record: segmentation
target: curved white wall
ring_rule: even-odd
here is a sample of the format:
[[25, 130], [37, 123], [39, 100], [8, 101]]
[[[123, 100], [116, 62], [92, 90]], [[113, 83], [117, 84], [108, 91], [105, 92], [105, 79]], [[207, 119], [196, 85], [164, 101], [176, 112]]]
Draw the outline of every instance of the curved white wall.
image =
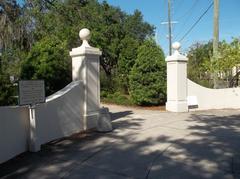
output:
[[27, 138], [28, 140], [29, 119], [29, 112], [27, 107], [0, 107], [0, 163], [1, 163], [10, 159], [21, 153], [26, 151], [28, 147]]
[[43, 144], [56, 139], [71, 135], [71, 134], [79, 132], [83, 130], [83, 105], [84, 96], [83, 83], [80, 81], [76, 81], [71, 83], [67, 86], [61, 90], [51, 96], [47, 97], [46, 103], [41, 104], [36, 106], [36, 135], [38, 144]]
[[240, 108], [240, 88], [236, 88], [216, 89], [210, 89], [199, 85], [188, 79], [188, 96], [196, 96], [198, 104], [198, 108], [195, 109], [200, 110], [215, 109], [234, 108]]
[[[64, 88], [46, 99], [46, 103], [41, 104], [37, 105], [35, 109], [36, 125], [36, 136], [37, 144], [40, 145], [56, 139], [64, 137], [82, 131], [84, 126], [83, 120], [84, 100], [84, 87], [82, 81], [76, 81], [71, 83]], [[30, 130], [29, 111], [29, 107], [22, 107], [17, 106], [13, 107], [0, 107], [0, 163], [2, 163], [29, 149], [29, 134]]]

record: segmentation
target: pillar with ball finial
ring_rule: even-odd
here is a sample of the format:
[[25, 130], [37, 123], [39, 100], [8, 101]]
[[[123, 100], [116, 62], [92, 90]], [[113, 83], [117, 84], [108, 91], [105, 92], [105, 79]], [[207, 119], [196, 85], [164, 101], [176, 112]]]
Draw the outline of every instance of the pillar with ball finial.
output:
[[179, 51], [182, 45], [178, 42], [174, 42], [176, 43], [173, 43], [172, 47], [174, 51], [173, 55], [169, 56], [166, 58], [167, 66], [167, 97], [166, 110], [172, 112], [188, 112], [187, 95], [187, 64], [188, 58], [180, 53]]
[[80, 92], [84, 101], [83, 105], [81, 110], [83, 114], [83, 127], [85, 130], [87, 129], [96, 127], [100, 108], [100, 65], [99, 58], [102, 53], [98, 48], [90, 47], [89, 42], [91, 35], [90, 30], [83, 28], [79, 33], [80, 38], [82, 41], [82, 45], [79, 47], [71, 49], [73, 50], [69, 53], [72, 58], [72, 81], [82, 81], [83, 85], [83, 89], [80, 89]]

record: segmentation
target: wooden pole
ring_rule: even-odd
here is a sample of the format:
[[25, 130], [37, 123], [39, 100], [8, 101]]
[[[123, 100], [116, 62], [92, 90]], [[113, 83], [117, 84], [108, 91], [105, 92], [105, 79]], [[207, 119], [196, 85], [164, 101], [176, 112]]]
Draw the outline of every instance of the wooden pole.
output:
[[[214, 30], [213, 35], [213, 59], [211, 60], [216, 61], [218, 60], [218, 52], [219, 36], [219, 0], [214, 0], [214, 27], [213, 32]], [[218, 88], [218, 80], [217, 73], [214, 68], [213, 73], [213, 80], [214, 88]]]
[[171, 0], [168, 0], [168, 24], [169, 38], [169, 55], [172, 55], [172, 35], [171, 20]]

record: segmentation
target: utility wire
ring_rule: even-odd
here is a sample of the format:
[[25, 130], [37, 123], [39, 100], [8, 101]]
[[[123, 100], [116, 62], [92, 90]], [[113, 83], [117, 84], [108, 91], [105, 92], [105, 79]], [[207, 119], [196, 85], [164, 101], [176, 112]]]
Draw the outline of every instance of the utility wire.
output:
[[181, 16], [177, 19], [179, 20], [187, 16], [190, 17], [189, 13], [190, 14], [194, 12], [193, 10], [199, 1], [200, 0], [195, 0], [190, 8], [189, 10], [188, 8], [188, 12], [187, 10], [184, 15]]
[[[179, 0], [177, 6], [176, 4], [176, 8], [174, 9], [177, 9], [173, 11], [176, 15], [178, 12], [181, 8], [179, 8], [183, 6], [181, 5], [183, 5], [185, 0]], [[175, 3], [174, 1], [173, 5], [174, 3]], [[173, 6], [173, 7], [174, 7], [175, 6]]]
[[213, 5], [215, 3], [212, 2], [209, 6], [204, 12], [198, 19], [191, 27], [183, 36], [179, 41], [180, 42], [188, 35], [199, 22], [210, 9]]
[[[192, 9], [194, 9], [199, 1], [200, 0], [195, 0], [195, 1], [189, 10], [183, 15], [179, 18], [178, 19], [179, 22], [181, 18], [182, 20], [182, 18], [187, 16], [187, 17], [183, 22], [181, 26], [181, 29], [183, 29], [191, 16], [193, 15], [191, 14], [195, 11]], [[175, 41], [181, 33], [181, 32], [177, 34], [174, 38]]]
[[[177, 3], [177, 5], [174, 4], [177, 2], [177, 0], [173, 0], [172, 7], [172, 17], [174, 20], [174, 17], [177, 13], [184, 2], [184, 0], [179, 0], [181, 1], [178, 0], [178, 5]], [[172, 34], [176, 33], [175, 32], [175, 28], [172, 28]]]

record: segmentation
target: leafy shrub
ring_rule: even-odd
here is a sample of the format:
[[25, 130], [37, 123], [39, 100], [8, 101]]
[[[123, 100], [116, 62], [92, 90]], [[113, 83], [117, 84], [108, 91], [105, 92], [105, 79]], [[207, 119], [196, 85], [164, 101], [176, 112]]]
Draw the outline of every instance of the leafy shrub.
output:
[[121, 94], [123, 93], [117, 92], [113, 93], [109, 93], [105, 91], [101, 91], [101, 101], [107, 103], [111, 103], [121, 105], [133, 105], [133, 103], [130, 98], [130, 96], [126, 95]]
[[61, 41], [57, 38], [53, 36], [49, 36], [35, 44], [31, 50], [27, 58], [23, 63], [21, 71], [21, 79], [41, 79], [45, 80], [46, 94], [49, 95], [59, 90], [68, 84], [71, 80], [71, 62], [66, 45], [66, 43]]
[[1, 74], [0, 75], [0, 106], [13, 105], [15, 105], [17, 103], [17, 99], [15, 97], [14, 99], [14, 95], [16, 95], [16, 90], [14, 88], [13, 84], [11, 84], [9, 79], [8, 76]]
[[146, 40], [138, 49], [138, 53], [137, 58], [133, 67], [130, 73], [130, 94], [132, 99], [135, 104], [140, 105], [157, 105], [164, 102], [166, 95], [166, 65], [163, 52], [159, 46], [152, 40]]

